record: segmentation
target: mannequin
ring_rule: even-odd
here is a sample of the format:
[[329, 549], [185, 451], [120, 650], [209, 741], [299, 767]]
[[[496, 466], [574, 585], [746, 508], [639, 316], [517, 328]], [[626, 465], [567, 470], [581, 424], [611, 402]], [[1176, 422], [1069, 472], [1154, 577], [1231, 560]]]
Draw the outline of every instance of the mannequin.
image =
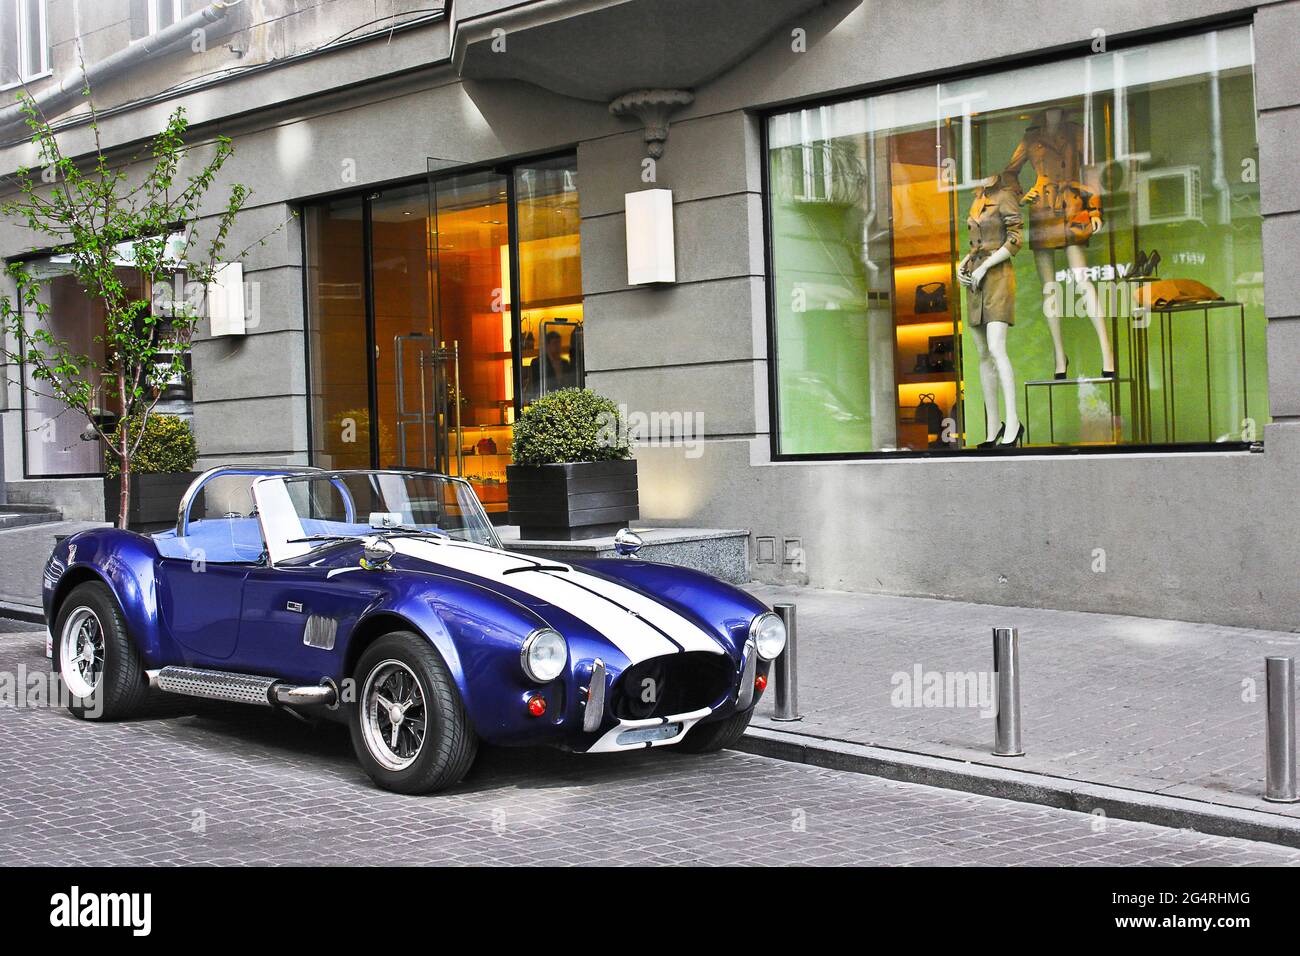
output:
[[[981, 448], [1017, 445], [1023, 440], [1024, 428], [1018, 416], [1014, 370], [1007, 349], [1008, 330], [1014, 322], [1015, 279], [1012, 258], [1021, 246], [1022, 219], [1019, 210], [1019, 193], [1013, 176], [1002, 174], [987, 179], [976, 190], [967, 222], [971, 249], [958, 265], [956, 278], [968, 291], [968, 314], [966, 329], [974, 338], [980, 361], [980, 376], [986, 419], [986, 440], [977, 446]], [[999, 418], [999, 400], [1003, 411]]]
[[1091, 282], [1081, 277], [1087, 267], [1086, 246], [1090, 237], [1101, 229], [1100, 186], [1092, 172], [1088, 184], [1083, 183], [1084, 131], [1080, 125], [1068, 120], [1064, 108], [1049, 108], [1027, 129], [1006, 170], [1016, 178], [1027, 161], [1037, 173], [1037, 181], [1021, 201], [1030, 206], [1029, 235], [1037, 272], [1044, 289], [1044, 312], [1053, 342], [1056, 379], [1066, 379], [1068, 366], [1061, 330], [1061, 295], [1047, 295], [1048, 284], [1056, 281], [1056, 251], [1062, 249], [1076, 285], [1083, 293], [1086, 311], [1095, 329], [1102, 358], [1102, 376], [1113, 377], [1115, 364], [1107, 324], [1100, 311], [1097, 290]]

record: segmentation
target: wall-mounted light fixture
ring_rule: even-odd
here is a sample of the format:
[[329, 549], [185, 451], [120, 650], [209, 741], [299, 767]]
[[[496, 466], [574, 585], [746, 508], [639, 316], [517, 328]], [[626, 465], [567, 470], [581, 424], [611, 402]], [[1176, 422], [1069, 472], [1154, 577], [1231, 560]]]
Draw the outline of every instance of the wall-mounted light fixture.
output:
[[241, 262], [219, 265], [206, 289], [211, 336], [242, 336], [246, 333], [245, 299]]
[[672, 191], [668, 189], [649, 189], [625, 194], [625, 207], [628, 285], [676, 282]]

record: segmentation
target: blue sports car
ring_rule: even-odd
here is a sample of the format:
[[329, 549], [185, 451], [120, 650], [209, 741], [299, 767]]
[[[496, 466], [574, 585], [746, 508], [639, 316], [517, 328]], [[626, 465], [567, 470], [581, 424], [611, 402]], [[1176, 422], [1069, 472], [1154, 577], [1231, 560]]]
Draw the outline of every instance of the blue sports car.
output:
[[[469, 483], [446, 476], [408, 471], [337, 471], [233, 466], [213, 469], [196, 478], [182, 499], [176, 528], [149, 535], [109, 528], [86, 530], [58, 543], [45, 569], [43, 599], [51, 634], [53, 665], [66, 686], [71, 712], [89, 720], [129, 716], [155, 691], [241, 702], [346, 720], [359, 761], [378, 786], [405, 793], [430, 792], [459, 782], [475, 759], [479, 740], [498, 745], [551, 745], [588, 753], [671, 745], [695, 752], [725, 748], [742, 735], [786, 637], [782, 620], [751, 595], [696, 571], [627, 557], [567, 564], [505, 551]], [[631, 554], [638, 543], [628, 534], [619, 550]]]

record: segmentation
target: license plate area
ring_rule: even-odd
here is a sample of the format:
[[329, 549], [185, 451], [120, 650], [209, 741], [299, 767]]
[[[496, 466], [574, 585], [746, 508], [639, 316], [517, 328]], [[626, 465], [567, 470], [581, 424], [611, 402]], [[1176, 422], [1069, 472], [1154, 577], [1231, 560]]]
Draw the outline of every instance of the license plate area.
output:
[[616, 743], [621, 746], [632, 745], [674, 738], [681, 732], [683, 724], [679, 723], [669, 723], [653, 726], [629, 729], [622, 732], [616, 737]]

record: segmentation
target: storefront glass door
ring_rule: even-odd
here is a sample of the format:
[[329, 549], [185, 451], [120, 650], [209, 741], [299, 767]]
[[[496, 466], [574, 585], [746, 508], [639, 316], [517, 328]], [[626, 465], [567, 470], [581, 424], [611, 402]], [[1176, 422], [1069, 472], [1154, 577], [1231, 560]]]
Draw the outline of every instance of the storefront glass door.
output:
[[505, 473], [515, 415], [540, 394], [582, 384], [584, 372], [579, 224], [575, 158], [569, 155], [508, 168], [430, 173], [429, 180], [311, 205], [305, 211], [313, 463], [327, 467], [397, 467], [436, 470], [469, 478], [490, 513], [505, 518]]

